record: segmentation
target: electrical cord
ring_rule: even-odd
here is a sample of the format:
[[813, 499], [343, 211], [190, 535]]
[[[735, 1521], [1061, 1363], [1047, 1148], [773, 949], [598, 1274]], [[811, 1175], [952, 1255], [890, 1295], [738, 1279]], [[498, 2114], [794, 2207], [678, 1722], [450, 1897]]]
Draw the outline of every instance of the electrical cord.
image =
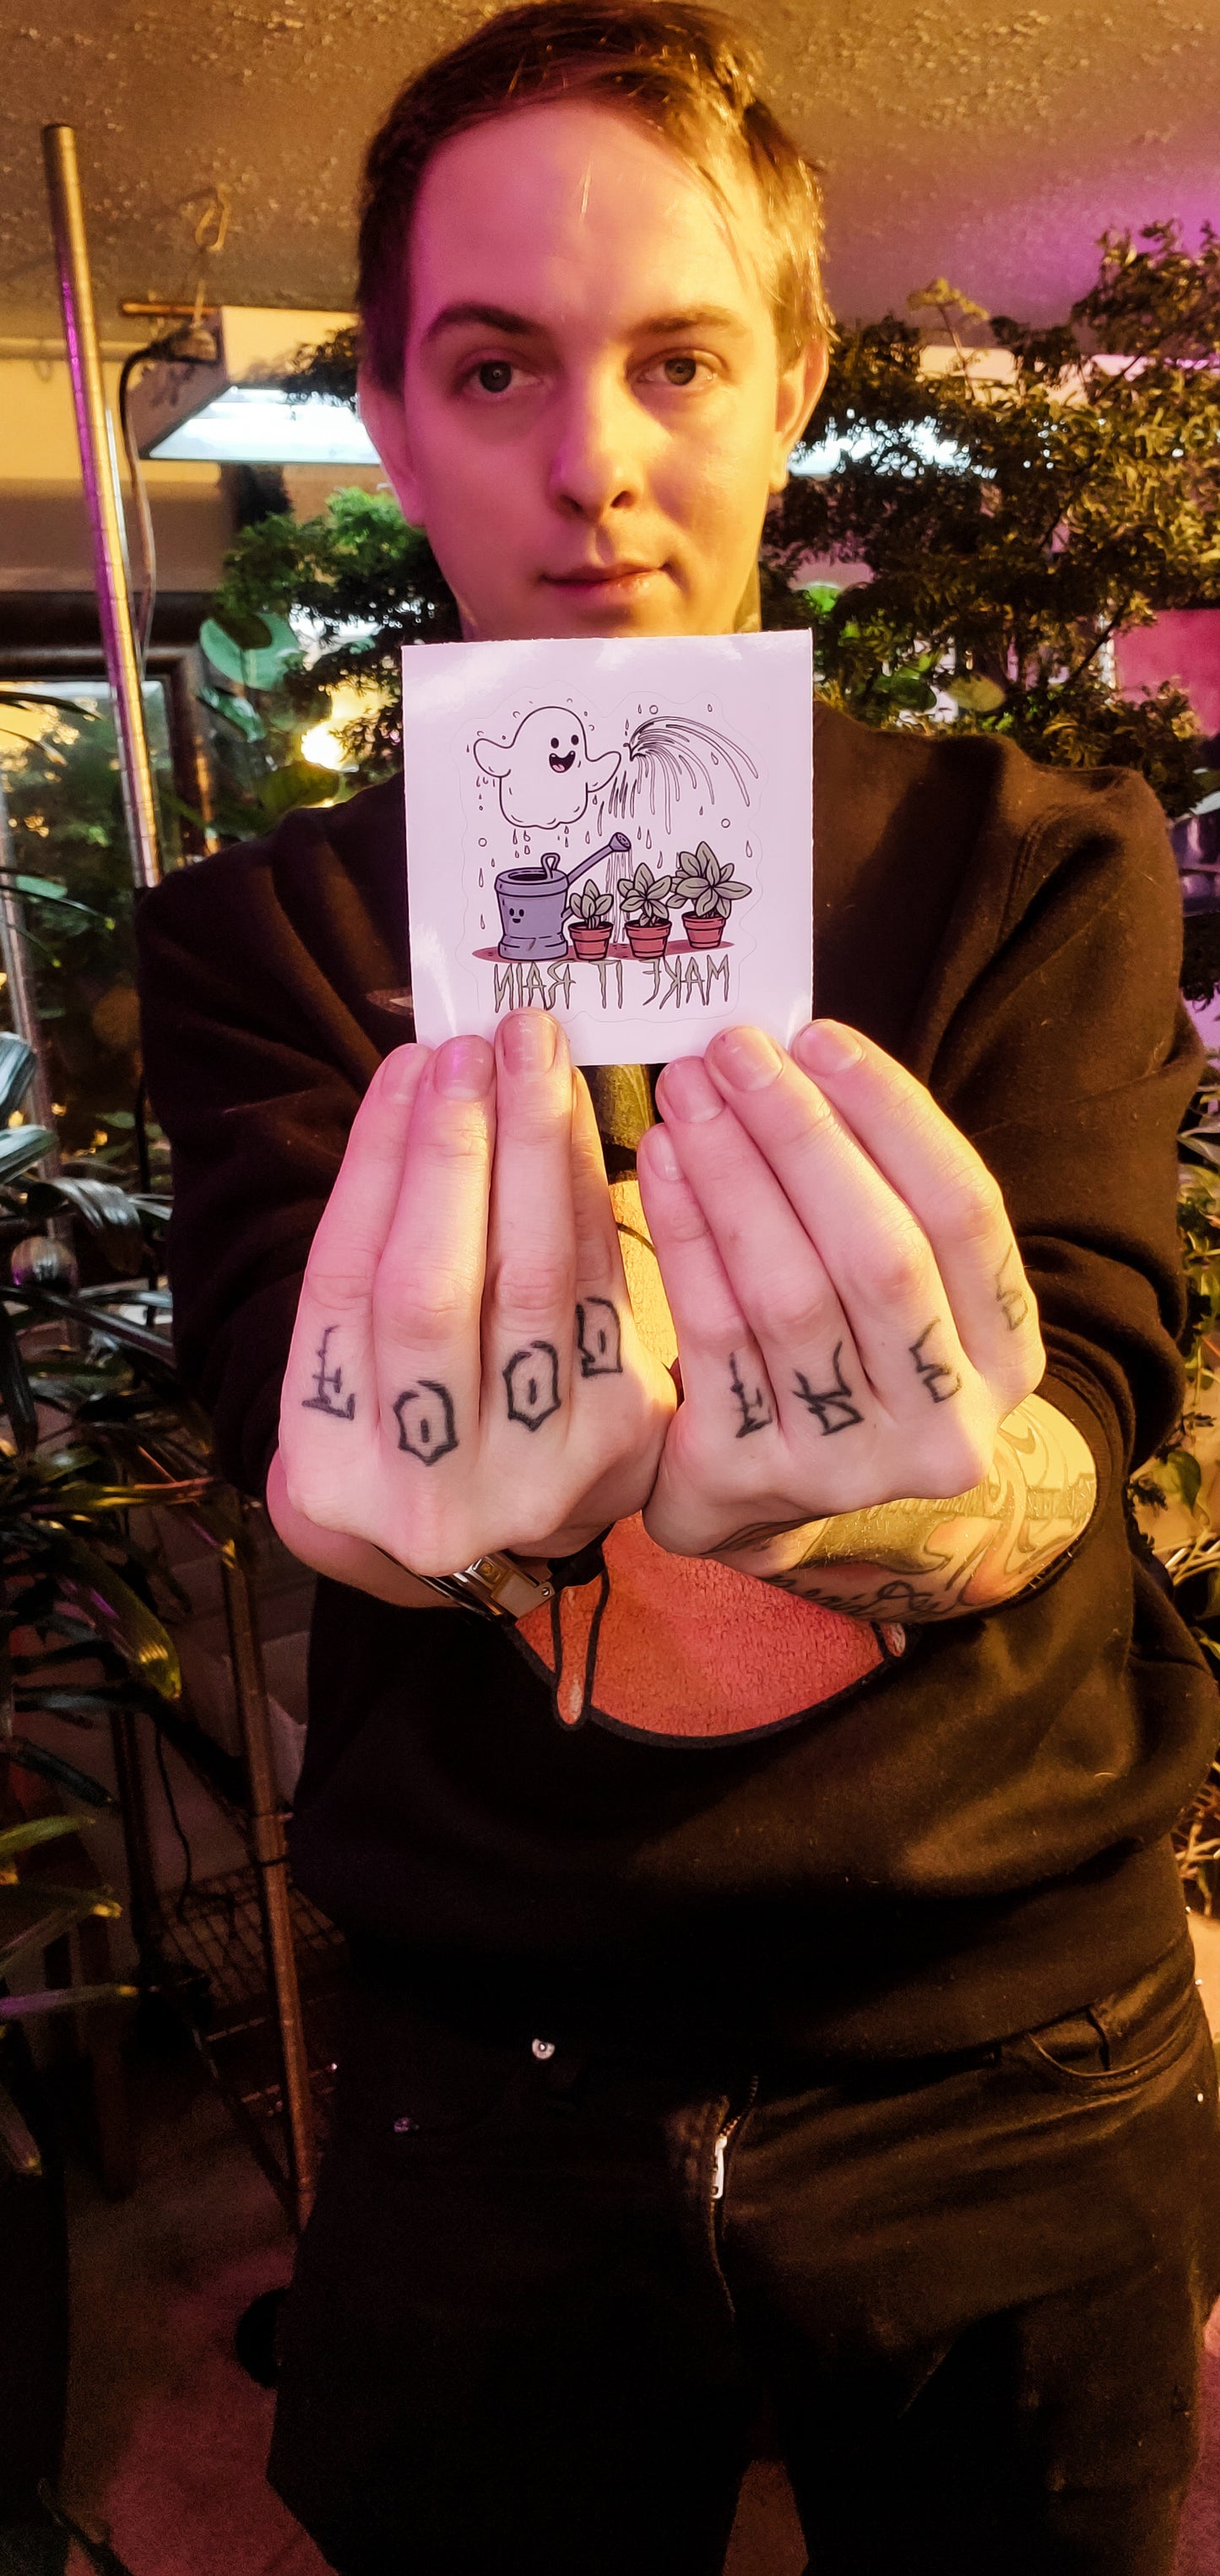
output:
[[141, 588], [135, 621], [137, 649], [141, 680], [145, 675], [157, 588], [157, 568], [155, 536], [144, 471], [132, 433], [129, 415], [129, 389], [136, 367], [163, 354], [167, 343], [151, 343], [128, 354], [123, 363], [118, 386], [118, 406], [122, 439], [134, 497], [141, 555]]
[[175, 1905], [175, 1913], [180, 1923], [184, 1918], [186, 1905], [194, 1885], [193, 1859], [189, 1842], [181, 1821], [167, 1768], [162, 1730], [154, 1721], [154, 1737], [155, 1755], [162, 1787], [173, 1827], [183, 1851], [185, 1867], [184, 1877]]
[[137, 367], [164, 359], [181, 366], [215, 364], [215, 351], [209, 357], [185, 349], [180, 345], [189, 335], [180, 325], [176, 330], [127, 354], [120, 373], [117, 400], [122, 441], [131, 481], [138, 530], [141, 561], [141, 587], [134, 619], [141, 680], [145, 676], [157, 591], [157, 565], [155, 535], [143, 462], [133, 435], [129, 415], [130, 387]]

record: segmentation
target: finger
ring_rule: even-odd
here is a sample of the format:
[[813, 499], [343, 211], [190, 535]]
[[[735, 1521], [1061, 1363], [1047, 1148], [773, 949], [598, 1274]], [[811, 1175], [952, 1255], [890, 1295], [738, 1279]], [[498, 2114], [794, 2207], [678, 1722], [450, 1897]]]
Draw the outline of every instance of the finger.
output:
[[977, 1152], [913, 1075], [860, 1033], [833, 1022], [815, 1022], [794, 1041], [792, 1053], [910, 1207], [928, 1239], [951, 1303], [962, 1343], [978, 1372], [1016, 1403], [1038, 1383], [1045, 1364], [1034, 1296], [1025, 1275], [998, 1184]]
[[452, 1464], [478, 1440], [480, 1377], [479, 1319], [486, 1260], [488, 1199], [494, 1128], [494, 1058], [482, 1038], [456, 1038], [437, 1050], [417, 1091], [397, 1205], [374, 1285], [373, 1315], [380, 1414], [384, 1442], [410, 1469], [403, 1490], [408, 1511], [420, 1518], [419, 1535], [452, 1474], [464, 1474], [468, 1459]]
[[[756, 1144], [698, 1057], [669, 1064], [661, 1078], [657, 1096], [682, 1165], [715, 1235], [745, 1312], [756, 1325], [760, 1312], [768, 1321], [760, 1337], [767, 1358], [779, 1344], [808, 1383], [812, 1410], [843, 1381], [849, 1412], [825, 1416], [854, 1429], [849, 1413], [862, 1413], [864, 1380], [890, 1421], [922, 1428], [927, 1396], [944, 1403], [960, 1393], [970, 1372], [927, 1243], [913, 1219], [814, 1089], [758, 1032], [741, 1032], [767, 1050], [768, 1112], [753, 1119], [764, 1130], [765, 1150]], [[787, 1394], [788, 1376], [771, 1365], [772, 1380]], [[842, 1367], [848, 1350], [862, 1376]]]
[[646, 1130], [636, 1152], [641, 1199], [660, 1267], [678, 1341], [683, 1401], [697, 1410], [720, 1438], [734, 1437], [743, 1442], [778, 1432], [779, 1407], [763, 1356], [738, 1298], [704, 1211], [684, 1172], [666, 1125]]
[[571, 1164], [572, 1076], [566, 1037], [556, 1021], [537, 1007], [510, 1013], [496, 1033], [497, 1135], [491, 1194], [487, 1279], [483, 1318], [483, 1404], [490, 1459], [518, 1478], [535, 1472], [534, 1442], [542, 1435], [541, 1455], [549, 1458], [567, 1429], [576, 1273], [576, 1236]]
[[601, 1141], [589, 1087], [579, 1069], [573, 1074], [572, 1140], [572, 1175], [575, 1230], [575, 1387], [578, 1394], [609, 1377], [622, 1374], [624, 1354], [635, 1347], [635, 1328], [614, 1211], [610, 1196]]
[[378, 1415], [372, 1303], [374, 1276], [390, 1231], [397, 1202], [415, 1100], [429, 1061], [428, 1049], [408, 1045], [394, 1051], [378, 1069], [356, 1115], [342, 1163], [314, 1237], [297, 1312], [281, 1404], [281, 1448], [293, 1504], [323, 1526], [339, 1503], [341, 1492], [354, 1474], [367, 1475], [368, 1456], [378, 1445]]

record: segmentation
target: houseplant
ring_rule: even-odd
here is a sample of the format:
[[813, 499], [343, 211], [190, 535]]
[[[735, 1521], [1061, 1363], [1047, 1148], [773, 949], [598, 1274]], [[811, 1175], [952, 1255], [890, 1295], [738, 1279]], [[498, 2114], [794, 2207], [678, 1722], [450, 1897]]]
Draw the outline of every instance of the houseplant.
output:
[[632, 876], [621, 879], [618, 892], [629, 944], [634, 955], [642, 959], [657, 959], [664, 955], [671, 929], [670, 906], [674, 897], [674, 881], [672, 876], [655, 877], [647, 862], [641, 861]]
[[678, 872], [674, 880], [675, 900], [689, 907], [683, 913], [683, 923], [690, 947], [703, 950], [721, 943], [732, 904], [751, 895], [752, 887], [734, 878], [731, 862], [719, 860], [706, 840], [701, 840], [695, 851], [678, 853]]
[[608, 949], [613, 921], [613, 896], [586, 879], [575, 891], [566, 909], [564, 916], [572, 949], [579, 960], [594, 961], [604, 959]]

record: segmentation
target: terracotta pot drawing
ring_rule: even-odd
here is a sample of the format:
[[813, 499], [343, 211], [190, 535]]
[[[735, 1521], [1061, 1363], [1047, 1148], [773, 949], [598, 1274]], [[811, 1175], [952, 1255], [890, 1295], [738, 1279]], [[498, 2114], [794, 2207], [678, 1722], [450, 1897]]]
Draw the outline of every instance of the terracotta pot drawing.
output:
[[709, 949], [721, 943], [727, 923], [727, 916], [722, 914], [701, 916], [694, 912], [683, 913], [683, 924], [690, 948], [702, 950]]
[[569, 939], [575, 955], [580, 960], [600, 961], [606, 957], [610, 939], [610, 924], [579, 925], [574, 923], [569, 927]]
[[671, 925], [668, 920], [661, 923], [652, 923], [641, 921], [629, 921], [627, 925], [627, 936], [633, 955], [643, 959], [657, 959], [664, 955], [670, 935]]

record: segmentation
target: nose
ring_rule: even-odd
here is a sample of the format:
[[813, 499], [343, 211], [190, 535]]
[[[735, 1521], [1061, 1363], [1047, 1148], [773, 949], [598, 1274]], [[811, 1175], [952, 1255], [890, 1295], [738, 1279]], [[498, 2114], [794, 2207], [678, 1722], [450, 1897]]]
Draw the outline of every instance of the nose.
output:
[[593, 374], [569, 385], [558, 423], [550, 460], [549, 497], [565, 514], [595, 524], [611, 511], [633, 508], [641, 499], [645, 479], [640, 449], [645, 420], [626, 387], [600, 374]]

